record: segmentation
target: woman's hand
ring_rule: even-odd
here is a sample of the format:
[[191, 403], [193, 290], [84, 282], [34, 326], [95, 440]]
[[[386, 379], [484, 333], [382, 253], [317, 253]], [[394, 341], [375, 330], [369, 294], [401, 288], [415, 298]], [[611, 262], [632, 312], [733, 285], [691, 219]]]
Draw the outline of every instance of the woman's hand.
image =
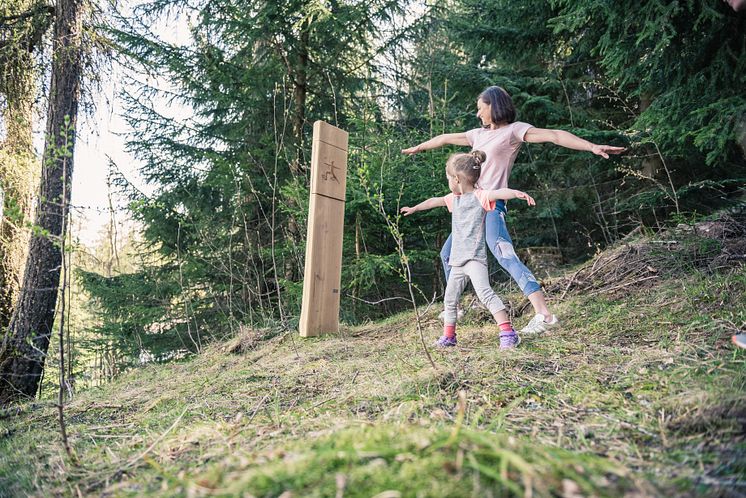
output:
[[412, 207], [402, 207], [400, 211], [405, 215], [403, 216], [407, 216], [417, 211], [417, 209]]
[[404, 154], [408, 155], [412, 155], [421, 152], [420, 145], [418, 145], [405, 149], [403, 149], [400, 151]]
[[592, 144], [591, 152], [604, 158], [607, 159], [609, 158], [609, 154], [620, 154], [626, 150], [624, 147], [619, 147], [613, 146]]

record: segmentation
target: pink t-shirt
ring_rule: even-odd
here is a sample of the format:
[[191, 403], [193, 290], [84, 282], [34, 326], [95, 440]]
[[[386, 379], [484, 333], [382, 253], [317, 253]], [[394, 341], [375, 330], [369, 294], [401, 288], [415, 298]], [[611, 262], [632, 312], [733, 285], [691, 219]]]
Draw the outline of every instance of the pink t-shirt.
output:
[[[495, 209], [496, 205], [496, 201], [489, 199], [487, 195], [487, 191], [478, 188], [473, 191], [474, 194], [481, 204], [485, 211], [491, 211]], [[450, 213], [453, 211], [453, 206], [454, 198], [458, 196], [452, 192], [443, 197], [443, 199]]]
[[534, 126], [523, 122], [515, 122], [494, 130], [483, 128], [472, 129], [466, 132], [466, 137], [473, 150], [480, 150], [486, 153], [486, 159], [482, 166], [482, 171], [477, 186], [486, 190], [491, 190], [508, 187], [508, 180], [516, 157], [523, 142], [526, 132]]

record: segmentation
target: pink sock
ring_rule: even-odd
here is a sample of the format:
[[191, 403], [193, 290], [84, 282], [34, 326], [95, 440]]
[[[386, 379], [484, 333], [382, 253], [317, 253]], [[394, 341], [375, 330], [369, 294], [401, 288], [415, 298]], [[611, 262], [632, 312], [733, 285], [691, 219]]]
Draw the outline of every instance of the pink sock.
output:
[[499, 327], [502, 332], [509, 332], [513, 330], [511, 323], [508, 321], [509, 322], [505, 322], [498, 324]]
[[456, 335], [456, 325], [454, 324], [450, 325], [446, 324], [444, 326], [444, 336], [448, 338], [454, 338]]

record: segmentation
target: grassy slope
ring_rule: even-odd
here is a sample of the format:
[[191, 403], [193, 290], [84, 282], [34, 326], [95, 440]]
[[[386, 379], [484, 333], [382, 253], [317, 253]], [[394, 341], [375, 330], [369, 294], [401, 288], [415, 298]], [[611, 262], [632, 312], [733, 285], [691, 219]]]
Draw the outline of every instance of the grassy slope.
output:
[[[288, 335], [255, 344], [244, 336], [245, 353], [230, 353], [230, 345], [217, 346], [187, 362], [151, 366], [129, 373], [111, 385], [79, 393], [67, 408], [68, 431], [80, 464], [76, 466], [63, 457], [52, 403], [25, 404], [19, 415], [0, 420], [0, 496], [60, 494], [276, 496], [374, 496], [524, 496], [528, 489], [535, 496], [742, 496], [746, 491], [746, 355], [727, 343], [733, 326], [746, 324], [746, 277], [741, 266], [712, 274], [695, 271], [673, 278], [646, 281], [644, 287], [628, 286], [624, 298], [571, 293], [555, 306], [564, 323], [560, 333], [525, 340], [517, 351], [499, 352], [495, 327], [475, 313], [460, 331], [459, 349], [433, 353], [437, 371], [426, 362], [411, 313], [397, 315], [384, 322], [346, 329], [340, 337], [304, 340]], [[435, 311], [428, 312], [424, 322], [429, 343], [440, 333]]]

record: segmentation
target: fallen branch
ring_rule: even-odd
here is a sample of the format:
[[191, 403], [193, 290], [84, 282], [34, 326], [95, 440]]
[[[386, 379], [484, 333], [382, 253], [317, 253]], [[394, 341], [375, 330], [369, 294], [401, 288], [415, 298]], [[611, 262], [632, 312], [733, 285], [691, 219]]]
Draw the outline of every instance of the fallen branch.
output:
[[626, 283], [609, 288], [602, 288], [591, 292], [590, 295], [595, 295], [620, 289], [631, 285], [640, 283], [640, 282], [656, 278], [659, 276], [655, 275], [648, 277], [631, 281]]

